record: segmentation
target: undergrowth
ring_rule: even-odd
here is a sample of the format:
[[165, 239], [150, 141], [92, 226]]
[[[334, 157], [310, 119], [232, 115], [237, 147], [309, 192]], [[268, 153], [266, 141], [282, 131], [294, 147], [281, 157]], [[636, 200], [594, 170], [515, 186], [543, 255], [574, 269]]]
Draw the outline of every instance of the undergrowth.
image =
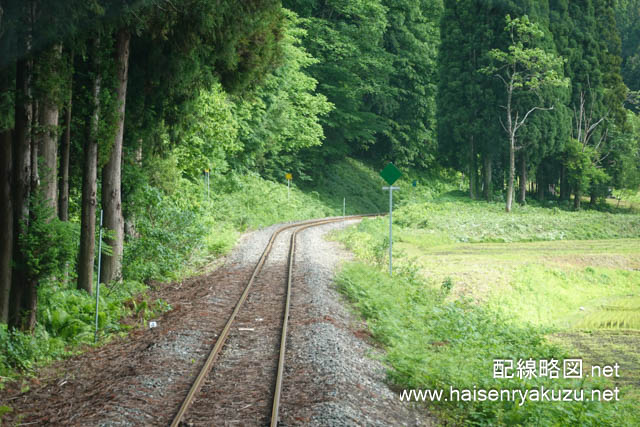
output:
[[[338, 204], [337, 196], [307, 188], [303, 192], [294, 181], [289, 192], [285, 180], [274, 182], [261, 178], [258, 174], [232, 172], [212, 176], [208, 193], [204, 181], [193, 181], [184, 177], [175, 157], [153, 158], [143, 167], [127, 165], [122, 172], [127, 176], [123, 204], [128, 223], [123, 262], [123, 282], [102, 286], [98, 319], [100, 340], [104, 341], [114, 334], [126, 333], [132, 326], [122, 322], [122, 318], [134, 318], [143, 321], [168, 309], [167, 302], [150, 301], [146, 295], [146, 283], [152, 280], [163, 282], [178, 279], [197, 272], [199, 268], [230, 250], [242, 232], [283, 222], [342, 214], [342, 198]], [[32, 334], [7, 329], [6, 324], [0, 327], [0, 387], [5, 380], [32, 373], [35, 366], [70, 355], [84, 345], [94, 343], [95, 297], [75, 288], [75, 259], [68, 254], [76, 254], [73, 241], [78, 239], [79, 204], [76, 195], [70, 201], [72, 223], [43, 223], [38, 235], [30, 236], [34, 241], [33, 262], [46, 266], [53, 265], [58, 269], [48, 268], [49, 277], [39, 281], [37, 325]], [[360, 163], [349, 160], [332, 166], [334, 172], [341, 176], [347, 176], [355, 164], [361, 173], [344, 182], [362, 189], [377, 188], [375, 173]], [[365, 196], [355, 195], [360, 204], [352, 205], [350, 209], [363, 209], [366, 198], [373, 191], [367, 190]], [[65, 245], [51, 244], [65, 237]], [[103, 253], [108, 253], [110, 247], [103, 245]], [[44, 255], [48, 264], [41, 264]]]
[[[373, 335], [385, 348], [389, 379], [399, 389], [436, 389], [504, 390], [547, 388], [584, 390], [585, 396], [590, 397], [592, 389], [614, 389], [614, 384], [603, 378], [588, 378], [583, 380], [541, 379], [493, 379], [493, 359], [528, 360], [562, 360], [571, 354], [564, 348], [550, 343], [546, 337], [557, 319], [566, 317], [568, 312], [583, 310], [587, 300], [612, 294], [635, 292], [638, 277], [632, 272], [619, 272], [604, 268], [585, 268], [564, 272], [549, 265], [535, 266], [517, 270], [513, 284], [513, 295], [502, 293], [496, 303], [483, 304], [454, 294], [458, 278], [450, 267], [436, 267], [447, 254], [462, 254], [469, 257], [469, 263], [480, 263], [473, 256], [496, 257], [489, 251], [485, 253], [468, 243], [515, 242], [628, 238], [637, 238], [640, 234], [640, 215], [630, 212], [618, 214], [596, 211], [572, 212], [559, 207], [517, 206], [511, 214], [504, 213], [503, 203], [472, 202], [456, 192], [434, 196], [432, 200], [403, 200], [394, 211], [394, 239], [408, 244], [394, 244], [394, 276], [388, 276], [388, 218], [365, 219], [358, 225], [333, 235], [353, 252], [360, 261], [346, 265], [337, 278], [338, 285], [367, 321]], [[640, 418], [632, 389], [625, 388], [620, 391], [622, 398], [619, 402], [528, 402], [450, 401], [430, 402], [431, 407], [445, 423], [472, 425], [640, 425]], [[449, 272], [443, 280], [427, 279], [420, 269], [420, 262], [411, 256], [429, 257], [431, 253], [443, 257], [430, 260], [428, 266]], [[539, 309], [554, 314], [539, 319]], [[590, 291], [576, 298], [581, 285]], [[511, 261], [506, 247], [502, 260]], [[421, 249], [419, 253], [404, 251], [411, 247]], [[522, 256], [517, 250], [511, 257]]]
[[612, 213], [593, 210], [573, 211], [562, 209], [558, 206], [546, 207], [527, 205], [523, 206], [515, 205], [512, 212], [508, 214], [504, 212], [504, 204], [497, 202], [472, 201], [456, 193], [449, 195], [443, 195], [432, 201], [408, 203], [396, 209], [394, 216], [394, 223], [404, 227], [428, 229], [434, 233], [444, 235], [456, 242], [503, 242], [631, 238], [640, 237], [640, 213]]
[[[444, 389], [447, 394], [449, 389], [520, 390], [547, 388], [584, 390], [585, 396], [591, 396], [591, 389], [612, 389], [611, 385], [599, 378], [589, 378], [585, 380], [543, 379], [507, 379], [493, 378], [493, 359], [501, 359], [522, 360], [563, 360], [569, 355], [560, 347], [548, 343], [544, 336], [545, 330], [531, 325], [521, 324], [504, 315], [464, 300], [446, 301], [446, 286], [438, 290], [420, 278], [410, 266], [397, 266], [393, 277], [376, 267], [359, 262], [346, 265], [336, 280], [339, 287], [355, 305], [366, 320], [375, 339], [382, 343], [386, 350], [386, 361], [390, 364], [389, 379], [400, 389]], [[433, 402], [433, 409], [443, 421], [469, 425], [573, 425], [596, 426], [600, 425], [631, 426], [640, 424], [640, 417], [628, 401], [617, 402], [542, 402], [528, 401], [521, 405], [519, 401], [447, 401]]]

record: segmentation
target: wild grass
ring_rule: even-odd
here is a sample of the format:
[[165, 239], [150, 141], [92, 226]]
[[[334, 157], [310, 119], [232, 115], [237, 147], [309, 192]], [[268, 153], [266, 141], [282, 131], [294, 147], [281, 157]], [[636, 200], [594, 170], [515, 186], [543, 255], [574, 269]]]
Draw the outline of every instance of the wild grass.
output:
[[[6, 325], [0, 325], [0, 376], [8, 378], [16, 376], [17, 372], [30, 373], [35, 366], [71, 355], [82, 345], [92, 345], [94, 341], [95, 297], [84, 292], [58, 283], [49, 283], [39, 287], [38, 296], [40, 302], [37, 315], [38, 323], [35, 330], [31, 334], [13, 330], [8, 330]], [[100, 308], [98, 314], [99, 337], [104, 338], [113, 334], [124, 333], [132, 327], [121, 323], [121, 318], [134, 314], [143, 323], [150, 318], [156, 316], [170, 308], [166, 303], [160, 300], [150, 301], [146, 294], [146, 288], [143, 284], [133, 281], [125, 281], [107, 288], [103, 287], [100, 299]]]
[[409, 203], [397, 209], [394, 216], [397, 225], [410, 228], [427, 229], [437, 234], [444, 234], [455, 242], [511, 242], [600, 239], [640, 238], [640, 213], [612, 213], [593, 210], [576, 211], [564, 210], [558, 207], [516, 206], [510, 214], [504, 213], [504, 204], [496, 202], [471, 201], [461, 197], [459, 192], [442, 196], [433, 201], [418, 203]]
[[[375, 172], [361, 163], [347, 159], [331, 166], [331, 173], [325, 174], [332, 183], [330, 191], [322, 192], [324, 183], [318, 183], [317, 191], [307, 188], [300, 190], [295, 179], [289, 191], [285, 182], [272, 182], [252, 173], [231, 172], [211, 177], [208, 194], [203, 181], [195, 182], [184, 178], [173, 157], [151, 159], [143, 170], [138, 167], [127, 169], [128, 181], [137, 184], [126, 189], [125, 214], [134, 226], [132, 234], [126, 239], [123, 266], [123, 282], [103, 287], [100, 303], [99, 326], [101, 342], [113, 334], [125, 333], [130, 327], [120, 323], [120, 319], [133, 314], [143, 319], [169, 308], [161, 301], [148, 301], [145, 296], [147, 281], [169, 281], [194, 274], [202, 267], [229, 251], [243, 232], [283, 222], [342, 214], [342, 194], [355, 194], [349, 201], [349, 213], [360, 212], [364, 209], [377, 210], [376, 205], [367, 200], [375, 194], [379, 195]], [[69, 280], [64, 282], [59, 278], [42, 282], [39, 288], [38, 325], [32, 334], [7, 330], [6, 326], [0, 326], [0, 388], [6, 379], [22, 373], [32, 373], [34, 367], [71, 354], [81, 346], [93, 342], [95, 306], [95, 298], [75, 288], [74, 261], [70, 261]], [[72, 217], [77, 218], [78, 200], [72, 197]]]
[[[388, 218], [366, 220], [336, 236], [364, 262], [347, 266], [340, 275], [338, 283], [368, 321], [374, 336], [386, 347], [390, 380], [400, 388], [528, 388], [542, 384], [537, 382], [506, 382], [492, 378], [491, 363], [494, 358], [561, 358], [567, 355], [582, 357], [586, 366], [624, 361], [628, 378], [637, 378], [640, 365], [632, 357], [637, 340], [621, 338], [618, 347], [607, 346], [606, 335], [598, 335], [602, 345], [596, 351], [584, 351], [572, 333], [548, 342], [549, 332], [587, 330], [633, 335], [628, 328], [638, 328], [640, 288], [640, 215], [627, 212], [571, 211], [537, 206], [517, 207], [512, 214], [504, 213], [502, 204], [468, 201], [455, 193], [436, 197], [432, 200], [403, 202], [394, 212], [394, 278], [389, 278], [386, 270], [388, 243]], [[546, 385], [587, 390], [591, 387], [623, 387], [621, 402], [527, 403], [521, 407], [503, 403], [461, 402], [439, 402], [433, 408], [446, 420], [453, 416], [453, 424], [542, 425], [635, 425], [640, 422], [637, 397], [639, 388], [636, 382], [588, 381], [578, 384], [555, 382]]]
[[208, 196], [204, 185], [183, 179], [177, 181], [176, 188], [168, 195], [149, 185], [139, 196], [138, 205], [145, 207], [145, 213], [137, 218], [136, 225], [138, 237], [129, 239], [125, 251], [124, 276], [133, 280], [171, 280], [193, 272], [195, 268], [225, 253], [231, 249], [242, 232], [267, 226], [276, 223], [338, 214], [326, 206], [313, 194], [305, 194], [293, 185], [288, 196], [286, 183], [275, 183], [253, 175], [231, 174], [212, 181]]
[[[393, 277], [377, 268], [361, 263], [346, 265], [337, 279], [338, 287], [345, 293], [366, 319], [374, 338], [383, 344], [386, 350], [386, 361], [390, 364], [389, 379], [399, 389], [467, 389], [527, 389], [540, 387], [582, 389], [589, 397], [591, 389], [613, 388], [599, 377], [583, 380], [518, 379], [493, 379], [493, 359], [507, 359], [562, 360], [569, 354], [559, 346], [551, 344], [545, 339], [544, 330], [520, 323], [505, 315], [465, 300], [446, 301], [446, 290], [437, 290], [418, 276], [411, 268], [399, 268]], [[637, 425], [640, 419], [628, 402], [603, 403], [599, 402], [527, 402], [520, 406], [519, 402], [464, 402], [440, 401], [432, 406], [442, 421], [468, 425]]]
[[[447, 244], [438, 246], [419, 244], [421, 234], [399, 231], [399, 240], [396, 244], [399, 254], [403, 253], [415, 262], [425, 276], [436, 283], [442, 283], [445, 279], [451, 282], [452, 296], [457, 297], [463, 296], [492, 306], [497, 310], [504, 310], [525, 321], [544, 326], [575, 327], [582, 323], [582, 317], [601, 318], [603, 324], [609, 323], [611, 327], [627, 328], [638, 322], [632, 318], [638, 315], [635, 311], [624, 309], [616, 310], [613, 303], [606, 302], [613, 298], [640, 294], [640, 239], [585, 241], [528, 242], [522, 243]], [[602, 306], [609, 307], [604, 314]]]

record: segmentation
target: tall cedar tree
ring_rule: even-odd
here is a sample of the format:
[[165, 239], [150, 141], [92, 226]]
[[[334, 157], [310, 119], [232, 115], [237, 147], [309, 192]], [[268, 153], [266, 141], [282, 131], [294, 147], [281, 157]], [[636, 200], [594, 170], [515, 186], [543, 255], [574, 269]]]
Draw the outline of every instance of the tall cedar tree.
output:
[[495, 168], [494, 160], [500, 158], [502, 150], [496, 143], [501, 132], [499, 124], [493, 119], [496, 117], [497, 93], [494, 80], [478, 71], [487, 64], [486, 54], [490, 49], [497, 37], [494, 30], [493, 15], [503, 13], [502, 5], [495, 5], [476, 0], [445, 0], [440, 32], [441, 42], [438, 59], [440, 73], [437, 102], [438, 144], [439, 158], [442, 164], [463, 171], [469, 178], [469, 194], [471, 198], [476, 198], [478, 187], [478, 154], [483, 158], [484, 183], [485, 197], [489, 198], [492, 181], [491, 172]]
[[32, 21], [33, 17], [32, 2], [27, 1], [17, 8], [16, 27], [16, 36], [18, 49], [24, 53], [16, 62], [15, 123], [13, 146], [13, 204], [14, 210], [13, 219], [14, 223], [13, 242], [13, 267], [9, 314], [9, 324], [13, 326], [22, 326], [22, 314], [36, 309], [32, 305], [33, 301], [32, 296], [37, 292], [33, 288], [35, 284], [27, 279], [27, 273], [25, 269], [26, 249], [21, 242], [21, 237], [26, 236], [29, 220], [29, 200], [31, 195], [32, 173], [32, 120], [33, 116], [32, 101], [32, 61], [31, 57]]
[[309, 2], [297, 0], [289, 0], [282, 3], [307, 20], [307, 30], [311, 36], [306, 39], [305, 48], [320, 61], [309, 67], [310, 74], [319, 82], [318, 91], [326, 96], [336, 107], [322, 121], [326, 137], [322, 156], [331, 157], [364, 152], [375, 143], [377, 135], [391, 132], [387, 112], [395, 109], [397, 89], [388, 83], [393, 70], [393, 57], [384, 47], [384, 34], [388, 24], [385, 7], [382, 0], [358, 0], [347, 2], [336, 0], [320, 2]]
[[[640, 0], [618, 0], [615, 9], [617, 26], [621, 39], [622, 75], [625, 83], [631, 91], [640, 91]], [[640, 106], [635, 106], [637, 112]]]
[[[12, 143], [12, 130], [14, 126], [14, 119], [11, 113], [14, 107], [13, 97], [15, 84], [12, 77], [12, 62], [5, 60], [0, 60], [0, 233], [3, 237], [0, 241], [0, 323], [7, 323], [9, 315], [9, 302], [12, 278], [13, 240], [13, 205], [12, 194], [13, 168]], [[9, 13], [7, 6], [4, 2], [0, 6], [0, 52], [9, 52], [12, 42], [7, 17]]]
[[115, 62], [117, 69], [116, 101], [118, 113], [115, 134], [109, 157], [102, 170], [102, 205], [104, 212], [104, 227], [112, 231], [112, 237], [105, 242], [111, 246], [111, 253], [104, 256], [102, 261], [100, 276], [102, 281], [107, 283], [115, 279], [120, 279], [121, 273], [121, 266], [124, 247], [124, 220], [122, 212], [121, 183], [122, 175], [121, 171], [122, 159], [125, 113], [127, 84], [128, 78], [129, 49], [131, 34], [127, 28], [120, 28], [116, 34]]

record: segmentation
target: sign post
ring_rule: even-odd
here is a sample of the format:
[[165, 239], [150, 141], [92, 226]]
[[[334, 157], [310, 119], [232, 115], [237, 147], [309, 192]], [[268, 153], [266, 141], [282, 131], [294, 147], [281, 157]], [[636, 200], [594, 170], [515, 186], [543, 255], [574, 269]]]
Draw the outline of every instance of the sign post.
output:
[[290, 185], [292, 178], [292, 174], [290, 173], [286, 173], [285, 176], [286, 180], [287, 178], [288, 188], [288, 197], [287, 199], [289, 203], [290, 195]]
[[210, 186], [210, 173], [208, 168], [207, 170], [207, 200], [209, 200]]
[[203, 170], [207, 188], [207, 201], [209, 201], [210, 180], [209, 178], [210, 174], [210, 170], [208, 168]]
[[393, 200], [392, 195], [394, 190], [398, 190], [399, 187], [388, 186], [390, 187], [383, 187], [383, 190], [389, 190], [389, 272], [392, 276], [392, 247], [393, 243], [392, 236], [392, 210]]
[[102, 253], [101, 249], [102, 247], [103, 219], [103, 210], [101, 210], [100, 213], [99, 239], [98, 258], [97, 284], [96, 289], [96, 297], [95, 320], [95, 324], [94, 343], [97, 343], [98, 339], [98, 330], [99, 308], [100, 283], [101, 258]]
[[393, 185], [402, 174], [391, 162], [380, 172], [381, 177], [390, 185], [387, 187], [383, 187], [383, 190], [389, 190], [389, 274], [392, 275], [392, 247], [393, 243], [392, 236], [392, 221], [393, 191], [399, 189], [399, 187], [393, 187]]

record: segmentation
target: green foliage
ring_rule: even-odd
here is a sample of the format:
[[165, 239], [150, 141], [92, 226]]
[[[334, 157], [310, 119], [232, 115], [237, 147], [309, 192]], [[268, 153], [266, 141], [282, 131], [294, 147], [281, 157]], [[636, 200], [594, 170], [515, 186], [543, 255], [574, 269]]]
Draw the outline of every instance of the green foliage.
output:
[[[151, 279], [160, 279], [179, 269], [184, 262], [200, 244], [201, 238], [207, 231], [204, 224], [199, 219], [199, 206], [183, 198], [181, 193], [176, 193], [172, 196], [166, 196], [156, 188], [146, 185], [141, 190], [134, 203], [144, 208], [147, 214], [136, 217], [136, 231], [140, 236], [130, 240], [125, 247], [123, 265], [123, 271], [124, 277], [140, 281]], [[183, 191], [186, 184], [183, 182]]]
[[308, 75], [307, 69], [318, 62], [301, 46], [303, 38], [307, 37], [307, 32], [302, 27], [304, 20], [299, 19], [294, 12], [285, 10], [286, 19], [283, 38], [281, 42], [282, 52], [282, 64], [266, 77], [262, 85], [258, 87], [253, 95], [244, 99], [236, 99], [234, 112], [238, 122], [239, 141], [242, 145], [242, 150], [233, 162], [258, 171], [265, 176], [276, 178], [285, 167], [299, 175], [303, 165], [297, 153], [303, 149], [321, 145], [324, 135], [320, 120], [334, 108], [324, 95], [316, 93], [317, 81]]
[[[440, 164], [462, 171], [475, 173], [475, 153], [481, 153], [483, 157], [492, 158], [502, 154], [502, 146], [494, 142], [502, 136], [502, 128], [495, 120], [496, 114], [495, 105], [501, 104], [495, 85], [497, 80], [479, 72], [481, 68], [489, 65], [486, 54], [497, 42], [494, 13], [487, 17], [487, 8], [481, 3], [470, 0], [446, 0], [440, 26], [441, 44], [438, 56], [437, 126], [438, 146], [438, 156]], [[496, 9], [504, 16], [503, 3]]]
[[22, 248], [25, 263], [23, 267], [30, 278], [37, 281], [62, 273], [68, 264], [73, 262], [77, 250], [78, 228], [76, 224], [61, 221], [55, 216], [53, 211], [43, 198], [41, 193], [38, 193], [31, 198], [30, 212], [31, 216], [27, 229], [27, 233], [19, 236], [20, 247]]
[[512, 18], [507, 14], [505, 31], [510, 35], [510, 42], [507, 52], [496, 48], [489, 51], [488, 56], [494, 62], [491, 66], [481, 69], [480, 72], [490, 75], [499, 75], [505, 84], [509, 83], [514, 91], [538, 91], [544, 86], [566, 86], [568, 82], [559, 71], [564, 60], [556, 56], [553, 52], [549, 52], [536, 45], [538, 39], [543, 38], [544, 33], [537, 24], [530, 21], [527, 14], [520, 18]]
[[[6, 325], [0, 325], [0, 376], [14, 376], [16, 371], [29, 372], [38, 364], [46, 363], [68, 355], [77, 345], [90, 344], [94, 342], [95, 297], [79, 290], [70, 288], [54, 281], [39, 285], [38, 292], [37, 324], [33, 333], [25, 333], [14, 329], [8, 330]], [[98, 314], [98, 325], [101, 337], [127, 330], [131, 327], [121, 323], [122, 318], [131, 315], [145, 320], [166, 311], [169, 307], [164, 301], [148, 302], [144, 294], [146, 286], [139, 282], [127, 280], [120, 283], [102, 287], [100, 298], [100, 310]]]
[[[14, 410], [9, 406], [5, 405], [1, 405], [3, 406], [0, 406], [0, 421], [4, 415], [8, 413], [10, 413]], [[0, 388], [1, 390], [1, 385]]]
[[608, 170], [611, 175], [614, 186], [618, 189], [627, 190], [633, 195], [640, 189], [640, 115], [628, 110], [627, 115], [627, 129], [621, 129], [615, 126], [611, 142], [613, 160], [611, 160]]
[[[382, 190], [382, 186], [387, 185], [379, 174], [381, 168], [369, 166], [361, 162], [350, 158], [329, 163], [320, 171], [316, 171], [312, 178], [312, 182], [304, 183], [303, 189], [317, 193], [319, 198], [327, 205], [341, 213], [342, 209], [343, 198], [346, 198], [346, 214], [350, 215], [362, 213], [376, 213], [388, 211], [388, 192]], [[395, 206], [413, 201], [432, 200], [443, 192], [454, 189], [453, 178], [447, 171], [437, 170], [426, 172], [420, 169], [402, 168], [403, 177], [393, 184], [400, 187], [400, 191], [394, 192], [394, 202]], [[416, 180], [416, 187], [412, 186]]]
[[439, 21], [442, 14], [442, 0], [384, 0], [388, 24], [384, 36], [384, 49], [391, 58], [393, 68], [389, 76], [387, 95], [383, 102], [376, 106], [376, 110], [387, 122], [386, 129], [377, 135], [376, 145], [372, 149], [368, 156], [396, 162], [397, 166], [431, 167], [435, 166], [436, 142], [436, 130], [437, 54], [440, 42]]
[[9, 330], [6, 324], [0, 324], [0, 375], [5, 376], [13, 376], [14, 370], [27, 371], [33, 368], [36, 363], [49, 361], [66, 355], [65, 344], [62, 339], [54, 338], [50, 335], [42, 325], [38, 324], [32, 333], [26, 333], [13, 329]]
[[616, 18], [616, 23], [620, 33], [622, 53], [622, 75], [627, 86], [632, 90], [640, 90], [640, 2], [637, 0], [618, 0], [615, 10]]
[[364, 148], [374, 143], [376, 134], [385, 128], [384, 118], [376, 112], [374, 105], [379, 101], [384, 105], [388, 103], [387, 82], [392, 69], [391, 58], [384, 50], [382, 44], [384, 31], [387, 24], [384, 7], [381, 0], [369, 1], [362, 0], [347, 2], [331, 0], [323, 4], [307, 5], [296, 1], [284, 2], [285, 7], [289, 7], [303, 17], [309, 19], [304, 23], [310, 36], [305, 40], [307, 49], [319, 62], [310, 67], [311, 75], [319, 81], [319, 91], [327, 97], [336, 107], [323, 121], [327, 142], [325, 150], [328, 154], [345, 154], [353, 151], [348, 144]]
[[212, 216], [219, 221], [227, 221], [237, 229], [242, 231], [248, 228], [258, 228], [281, 222], [297, 220], [334, 215], [338, 214], [337, 210], [331, 208], [322, 203], [316, 195], [302, 193], [294, 183], [291, 187], [291, 192], [288, 199], [286, 182], [284, 178], [280, 183], [265, 180], [254, 174], [240, 175], [235, 173], [222, 182], [222, 188], [227, 190], [214, 195], [210, 206]]
[[615, 214], [594, 211], [574, 212], [555, 207], [551, 209], [532, 205], [514, 207], [511, 215], [504, 214], [504, 207], [498, 202], [489, 203], [468, 201], [462, 198], [452, 198], [446, 196], [432, 202], [411, 203], [394, 210], [394, 223], [403, 227], [427, 229], [434, 233], [447, 234], [456, 242], [505, 242], [628, 238], [640, 238], [640, 214]]
[[4, 131], [7, 129], [12, 129], [14, 126], [14, 115], [10, 114], [12, 105], [15, 105], [13, 89], [9, 87], [9, 81], [8, 70], [4, 69], [0, 69], [0, 111], [3, 111], [0, 114], [0, 131]]
[[[571, 80], [571, 94], [568, 106], [572, 109], [574, 113], [572, 137], [580, 140], [583, 146], [591, 144], [590, 155], [595, 168], [602, 169], [606, 175], [600, 176], [593, 180], [589, 176], [592, 172], [592, 167], [582, 167], [587, 176], [579, 181], [594, 182], [587, 188], [576, 188], [578, 192], [590, 192], [592, 196], [604, 196], [607, 186], [615, 186], [616, 169], [620, 162], [614, 159], [617, 155], [626, 156], [624, 145], [620, 145], [620, 140], [613, 136], [624, 128], [627, 115], [623, 107], [627, 91], [620, 76], [621, 68], [621, 44], [616, 27], [613, 2], [600, 1], [596, 2], [559, 2], [556, 6], [560, 14], [555, 25], [555, 30], [563, 35], [558, 45], [559, 52], [567, 59], [566, 74]], [[587, 128], [592, 127], [599, 119], [603, 121], [587, 132]]]
[[357, 255], [358, 258], [381, 267], [385, 264], [385, 258], [388, 262], [387, 254], [389, 245], [388, 232], [388, 221], [386, 225], [383, 219], [372, 219], [364, 218], [356, 227], [352, 227], [338, 234], [338, 239], [345, 244], [348, 249]]
[[[67, 53], [63, 54], [61, 45], [55, 45], [43, 51], [38, 57], [34, 64], [34, 80], [33, 95], [38, 99], [45, 100], [54, 105], [60, 106], [67, 100], [70, 89], [70, 80], [68, 77], [72, 71], [70, 62]], [[55, 131], [58, 129], [47, 130], [48, 132]]]
[[579, 191], [585, 191], [592, 185], [599, 185], [606, 182], [609, 177], [602, 169], [598, 167], [596, 162], [598, 154], [597, 150], [591, 146], [584, 146], [577, 141], [573, 139], [566, 145], [568, 177], [570, 184]]
[[[391, 381], [399, 387], [409, 389], [487, 389], [526, 389], [536, 387], [584, 389], [586, 396], [592, 388], [598, 389], [607, 385], [591, 378], [585, 381], [536, 379], [493, 379], [493, 359], [563, 359], [569, 355], [564, 350], [545, 341], [543, 330], [519, 324], [499, 313], [462, 300], [446, 301], [441, 293], [409, 271], [399, 268], [393, 278], [379, 270], [357, 262], [346, 266], [336, 279], [339, 287], [361, 312], [375, 338], [384, 345], [387, 352], [385, 358], [392, 368], [388, 374]], [[597, 402], [562, 403], [528, 402], [521, 406], [516, 402], [441, 402], [434, 402], [442, 419], [456, 423], [512, 425], [545, 424], [616, 425], [631, 425], [638, 420], [632, 409], [624, 402], [603, 405]]]
[[376, 160], [395, 160], [401, 165], [432, 166], [435, 136], [435, 59], [438, 43], [438, 21], [441, 9], [441, 0], [423, 0], [416, 2], [401, 0], [349, 1], [332, 0], [320, 3], [290, 0], [284, 2], [284, 6], [298, 13], [308, 34], [304, 41], [307, 49], [318, 61], [309, 67], [309, 72], [318, 82], [318, 90], [336, 107], [321, 122], [327, 139], [321, 153], [313, 151], [323, 158], [339, 158], [346, 153]]
[[315, 93], [317, 82], [307, 74], [306, 69], [317, 62], [301, 46], [301, 42], [306, 33], [301, 27], [303, 23], [293, 12], [282, 10], [281, 33], [278, 37], [278, 49], [280, 53], [277, 63], [251, 84], [251, 90], [229, 93], [222, 77], [210, 79], [198, 90], [196, 98], [192, 94], [180, 96], [180, 103], [173, 108], [168, 108], [163, 98], [161, 109], [166, 117], [165, 121], [158, 121], [143, 103], [134, 101], [133, 107], [138, 115], [150, 115], [140, 124], [148, 129], [131, 129], [130, 137], [142, 139], [173, 153], [186, 177], [193, 181], [199, 178], [204, 169], [209, 169], [214, 176], [224, 173], [231, 167], [242, 170], [249, 169], [273, 178], [284, 168], [299, 174], [303, 164], [297, 154], [302, 149], [320, 145], [325, 137], [319, 120], [333, 108], [324, 95]]
[[233, 113], [233, 105], [227, 98], [220, 85], [216, 84], [210, 91], [202, 91], [185, 117], [184, 139], [174, 152], [180, 168], [189, 179], [195, 180], [200, 178], [204, 169], [208, 169], [215, 175], [226, 171], [228, 167], [227, 160], [243, 149], [237, 138], [239, 125]]
[[[164, 148], [162, 139], [147, 138], [158, 133], [158, 128], [167, 128], [173, 143], [181, 143], [183, 139], [182, 130], [199, 125], [188, 122], [193, 113], [193, 106], [202, 91], [215, 90], [218, 81], [226, 91], [233, 93], [251, 92], [275, 69], [281, 64], [285, 15], [279, 1], [263, 0], [248, 2], [229, 0], [214, 3], [209, 0], [181, 0], [172, 3], [171, 7], [151, 7], [145, 11], [145, 31], [132, 39], [130, 73], [131, 79], [127, 95], [133, 102], [126, 115], [133, 113], [133, 127], [125, 135], [137, 144], [142, 136], [146, 145], [153, 149]], [[209, 140], [204, 144], [215, 144]]]
[[228, 251], [233, 245], [240, 231], [266, 226], [279, 222], [305, 219], [338, 214], [336, 210], [325, 205], [314, 195], [302, 193], [293, 183], [289, 199], [285, 181], [278, 183], [265, 180], [254, 173], [244, 174], [232, 172], [225, 175], [215, 173], [211, 176], [209, 196], [204, 181], [193, 182], [182, 177], [182, 173], [174, 158], [149, 162], [150, 174], [155, 186], [142, 182], [129, 196], [130, 215], [135, 219], [136, 237], [130, 237], [125, 247], [123, 270], [124, 277], [132, 280], [165, 279], [180, 275], [186, 263], [200, 262]]
[[[87, 344], [93, 342], [95, 322], [95, 297], [76, 289], [69, 289], [56, 284], [52, 284], [40, 288], [39, 293], [40, 303], [38, 309], [38, 319], [52, 337], [58, 337], [64, 339], [66, 345]], [[98, 315], [98, 326], [101, 333], [106, 334], [128, 330], [126, 326], [120, 324], [120, 320], [130, 313], [129, 309], [125, 303], [144, 291], [146, 287], [139, 282], [129, 281], [124, 281], [107, 287], [102, 284], [100, 299], [100, 309]]]
[[345, 199], [347, 215], [361, 213], [373, 213], [383, 211], [388, 202], [381, 188], [383, 181], [375, 170], [356, 160], [349, 158], [329, 163], [321, 170], [316, 170], [309, 181], [302, 184], [304, 189], [315, 192], [323, 203], [342, 213], [343, 199]]

